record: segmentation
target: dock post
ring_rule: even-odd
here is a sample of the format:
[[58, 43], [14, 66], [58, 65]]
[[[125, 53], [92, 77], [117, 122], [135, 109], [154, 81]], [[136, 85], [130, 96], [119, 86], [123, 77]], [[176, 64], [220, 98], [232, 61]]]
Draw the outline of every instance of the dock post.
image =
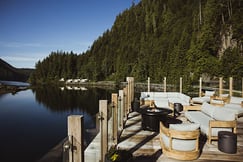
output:
[[119, 107], [119, 111], [120, 113], [119, 117], [120, 115], [119, 120], [119, 126], [122, 131], [124, 124], [124, 120], [123, 122], [124, 118], [125, 114], [124, 116], [125, 112], [124, 114], [124, 91], [123, 90], [119, 90], [119, 105], [118, 103]]
[[229, 95], [232, 96], [233, 92], [232, 94], [233, 90], [233, 78], [231, 76], [229, 79]]
[[180, 93], [182, 93], [182, 77], [180, 77]]
[[127, 83], [128, 91], [128, 102], [129, 106], [128, 104], [129, 108], [129, 111], [131, 111], [131, 109], [132, 105], [131, 105], [134, 100], [134, 78], [132, 77], [128, 77], [126, 78], [128, 85]]
[[131, 81], [131, 100], [134, 101], [134, 85], [135, 87], [134, 82], [134, 77], [130, 77]]
[[148, 77], [148, 90], [146, 91], [150, 92], [150, 77]]
[[202, 77], [200, 77], [199, 80], [199, 97], [202, 97]]
[[164, 92], [166, 92], [166, 78], [165, 76], [163, 81], [164, 87]]
[[131, 82], [129, 77], [126, 78], [127, 82], [127, 87], [126, 85], [127, 89], [127, 107], [129, 113], [131, 109]]
[[113, 127], [113, 139], [114, 145], [117, 145], [118, 143], [118, 109], [117, 111], [118, 107], [118, 95], [116, 93], [112, 93], [112, 99], [113, 115], [113, 119], [112, 117], [113, 121], [113, 125], [112, 123]]
[[101, 138], [100, 147], [101, 149], [100, 154], [101, 162], [105, 162], [105, 156], [108, 150], [108, 111], [107, 100], [99, 100], [99, 105], [100, 121], [100, 130]]
[[223, 77], [220, 77], [219, 80], [219, 96], [223, 95], [222, 94], [223, 84]]
[[124, 99], [124, 119], [126, 122], [127, 118], [127, 116], [128, 112], [127, 114], [128, 110], [127, 112], [128, 107], [127, 98], [127, 86], [123, 89]]
[[71, 145], [69, 151], [69, 162], [84, 162], [84, 144], [83, 146], [84, 137], [83, 132], [84, 134], [83, 128], [84, 130], [83, 123], [83, 116], [79, 115], [72, 115], [68, 116], [68, 132], [69, 142]]

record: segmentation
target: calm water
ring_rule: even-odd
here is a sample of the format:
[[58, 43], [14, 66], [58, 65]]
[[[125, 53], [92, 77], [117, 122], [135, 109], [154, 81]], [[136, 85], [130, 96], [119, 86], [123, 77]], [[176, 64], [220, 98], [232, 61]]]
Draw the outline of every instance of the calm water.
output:
[[[36, 89], [21, 91], [15, 94], [8, 94], [0, 95], [0, 162], [12, 162], [17, 161], [32, 162], [39, 159], [52, 148], [67, 136], [67, 115], [76, 114], [84, 115], [84, 123], [85, 129], [91, 129], [95, 128], [95, 115], [98, 111], [98, 104], [100, 99], [110, 100], [112, 91], [97, 89], [89, 89], [85, 91], [63, 90], [57, 87], [45, 86], [47, 87], [41, 87]], [[87, 130], [85, 133], [85, 139], [88, 144], [94, 136], [90, 135]]]

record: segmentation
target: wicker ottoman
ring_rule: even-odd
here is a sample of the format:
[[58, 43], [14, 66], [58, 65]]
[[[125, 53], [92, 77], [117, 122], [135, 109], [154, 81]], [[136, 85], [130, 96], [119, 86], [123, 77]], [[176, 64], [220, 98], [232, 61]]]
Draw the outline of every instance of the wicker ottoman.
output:
[[226, 131], [219, 131], [218, 134], [218, 149], [223, 152], [226, 153], [233, 154], [237, 152], [237, 135], [235, 133]]

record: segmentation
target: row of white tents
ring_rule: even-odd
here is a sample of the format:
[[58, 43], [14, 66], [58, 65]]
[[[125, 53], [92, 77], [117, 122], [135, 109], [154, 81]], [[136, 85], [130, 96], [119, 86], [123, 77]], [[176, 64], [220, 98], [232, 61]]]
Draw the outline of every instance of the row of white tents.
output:
[[67, 84], [75, 84], [88, 82], [88, 79], [78, 79], [80, 78], [76, 79], [67, 79], [66, 82], [64, 78], [61, 78], [59, 81], [65, 82]]

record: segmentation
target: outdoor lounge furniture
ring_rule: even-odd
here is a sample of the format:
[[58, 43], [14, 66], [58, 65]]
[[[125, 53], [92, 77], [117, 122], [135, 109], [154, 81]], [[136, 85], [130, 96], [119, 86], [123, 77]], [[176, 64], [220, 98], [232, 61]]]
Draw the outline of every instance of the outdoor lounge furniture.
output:
[[208, 91], [206, 90], [204, 94], [204, 96], [200, 97], [193, 97], [191, 101], [193, 102], [191, 103], [197, 103], [201, 104], [205, 102], [209, 102], [208, 103], [210, 102], [210, 97], [215, 95], [215, 91]]
[[169, 124], [169, 128], [165, 127], [163, 123], [161, 121], [160, 126], [160, 141], [163, 153], [167, 156], [171, 158], [174, 158], [180, 160], [194, 160], [198, 158], [200, 152], [199, 149], [199, 138], [200, 134], [199, 129], [199, 124], [192, 123], [176, 124]]
[[217, 140], [218, 138], [218, 132], [221, 131], [227, 131], [231, 132], [236, 133], [236, 122], [235, 113], [226, 109], [208, 104], [209, 103], [204, 102], [201, 107], [201, 111], [186, 111], [185, 113], [185, 117], [191, 122], [200, 124], [200, 131], [208, 137], [208, 141], [210, 144], [212, 140]]
[[157, 107], [163, 107], [172, 108], [173, 110], [174, 104], [175, 103], [179, 103], [183, 105], [183, 106], [188, 105], [190, 105], [190, 100], [192, 99], [188, 96], [182, 93], [176, 92], [141, 92], [140, 101], [143, 100], [145, 104], [146, 103], [152, 103]]
[[235, 113], [237, 119], [238, 118], [243, 116], [243, 98], [239, 97], [231, 97], [228, 95], [227, 97], [227, 94], [224, 94], [219, 97], [217, 96], [211, 97], [210, 104], [217, 106], [219, 106], [223, 108], [224, 109], [226, 109]]
[[231, 104], [226, 104], [221, 108], [227, 109], [229, 111], [233, 111], [231, 112], [235, 113], [236, 118], [243, 117], [243, 107], [241, 105]]

